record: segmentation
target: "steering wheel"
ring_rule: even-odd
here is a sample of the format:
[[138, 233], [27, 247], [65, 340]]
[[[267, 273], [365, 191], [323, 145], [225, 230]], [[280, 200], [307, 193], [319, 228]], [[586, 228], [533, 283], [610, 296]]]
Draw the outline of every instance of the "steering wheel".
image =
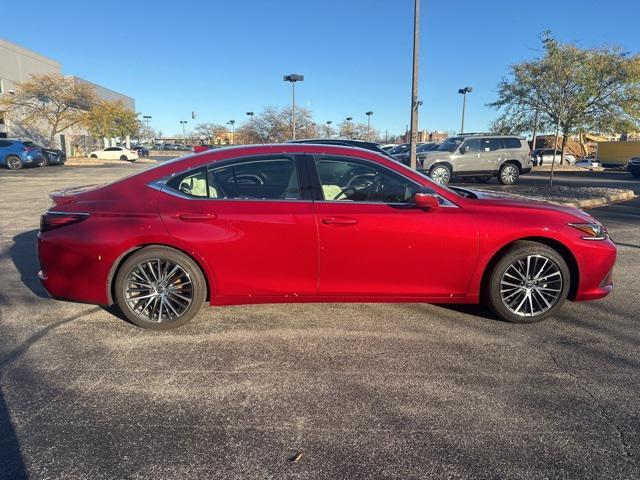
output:
[[339, 187], [341, 191], [332, 200], [339, 200], [343, 198], [348, 198], [360, 191], [371, 189], [370, 195], [375, 195], [379, 191], [381, 184], [381, 177], [377, 174], [362, 174], [354, 176], [352, 179], [351, 178], [345, 187]]

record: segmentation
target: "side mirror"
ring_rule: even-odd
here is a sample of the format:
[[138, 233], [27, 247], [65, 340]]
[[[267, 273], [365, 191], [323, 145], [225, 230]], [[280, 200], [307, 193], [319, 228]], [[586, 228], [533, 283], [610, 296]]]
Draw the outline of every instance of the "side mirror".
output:
[[465, 154], [469, 152], [470, 150], [470, 146], [466, 145], [466, 146], [461, 147], [459, 153], [461, 154]]
[[421, 193], [419, 192], [415, 194], [415, 203], [416, 207], [425, 210], [434, 210], [440, 207], [439, 199], [436, 195], [427, 193]]

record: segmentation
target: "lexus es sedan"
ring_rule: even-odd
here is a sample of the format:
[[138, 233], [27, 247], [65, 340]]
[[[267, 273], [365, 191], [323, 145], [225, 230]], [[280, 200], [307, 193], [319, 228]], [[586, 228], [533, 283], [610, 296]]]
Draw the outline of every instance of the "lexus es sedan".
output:
[[502, 320], [520, 323], [536, 322], [557, 313], [567, 298], [574, 301], [598, 299], [611, 292], [616, 249], [605, 228], [591, 216], [576, 208], [445, 187], [387, 157], [366, 150], [343, 146], [292, 143], [280, 145], [254, 145], [213, 150], [168, 161], [108, 185], [73, 188], [52, 193], [53, 206], [42, 216], [38, 242], [41, 281], [52, 297], [118, 307], [131, 322], [141, 327], [162, 330], [176, 327], [190, 320], [207, 300], [211, 306], [288, 302], [367, 302], [486, 303]]

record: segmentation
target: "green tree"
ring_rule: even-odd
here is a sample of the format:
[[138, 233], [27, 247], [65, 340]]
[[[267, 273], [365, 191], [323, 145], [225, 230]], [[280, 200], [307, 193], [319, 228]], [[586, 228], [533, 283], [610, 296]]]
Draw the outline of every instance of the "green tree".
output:
[[142, 126], [137, 113], [132, 111], [126, 107], [124, 103], [120, 101], [112, 101], [100, 100], [94, 102], [90, 110], [84, 119], [83, 123], [92, 135], [97, 138], [124, 138], [127, 136], [135, 137], [139, 136]]
[[12, 112], [23, 124], [36, 128], [41, 127], [46, 128], [50, 146], [55, 146], [55, 135], [84, 121], [91, 106], [95, 99], [93, 88], [89, 85], [70, 77], [65, 77], [59, 74], [40, 74], [31, 76], [30, 80], [16, 84], [16, 94], [3, 95], [0, 99], [0, 111]]
[[631, 131], [637, 129], [640, 122], [640, 55], [631, 56], [615, 47], [582, 49], [572, 44], [562, 44], [555, 40], [548, 31], [542, 37], [544, 55], [540, 58], [510, 66], [509, 75], [498, 84], [498, 99], [489, 105], [502, 111], [496, 124], [513, 132], [520, 133], [532, 130], [535, 113], [539, 114], [539, 129], [556, 128], [556, 139], [561, 132], [563, 157], [569, 136], [578, 131], [595, 130], [601, 132]]

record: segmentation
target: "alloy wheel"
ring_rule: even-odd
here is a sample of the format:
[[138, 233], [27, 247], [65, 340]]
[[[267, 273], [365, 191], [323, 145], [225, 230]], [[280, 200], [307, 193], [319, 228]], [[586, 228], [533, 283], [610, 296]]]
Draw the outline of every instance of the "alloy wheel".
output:
[[509, 311], [519, 316], [526, 317], [533, 317], [543, 314], [554, 306], [561, 297], [563, 289], [563, 279], [561, 270], [553, 260], [542, 255], [528, 255], [518, 259], [509, 265], [502, 275], [500, 282], [500, 298]]
[[519, 173], [517, 167], [510, 165], [506, 165], [502, 170], [501, 175], [502, 183], [507, 184], [513, 184], [517, 180]]
[[10, 170], [17, 170], [21, 168], [22, 164], [21, 160], [17, 157], [12, 157], [14, 156], [7, 158], [6, 162], [7, 166]]
[[128, 305], [137, 316], [145, 321], [160, 323], [173, 321], [181, 317], [191, 304], [194, 297], [194, 290], [191, 278], [184, 268], [172, 261], [159, 258], [155, 258], [136, 265], [128, 275], [125, 284], [125, 298]]
[[430, 177], [437, 183], [445, 185], [449, 183], [450, 177], [449, 170], [445, 167], [435, 167], [431, 172]]

